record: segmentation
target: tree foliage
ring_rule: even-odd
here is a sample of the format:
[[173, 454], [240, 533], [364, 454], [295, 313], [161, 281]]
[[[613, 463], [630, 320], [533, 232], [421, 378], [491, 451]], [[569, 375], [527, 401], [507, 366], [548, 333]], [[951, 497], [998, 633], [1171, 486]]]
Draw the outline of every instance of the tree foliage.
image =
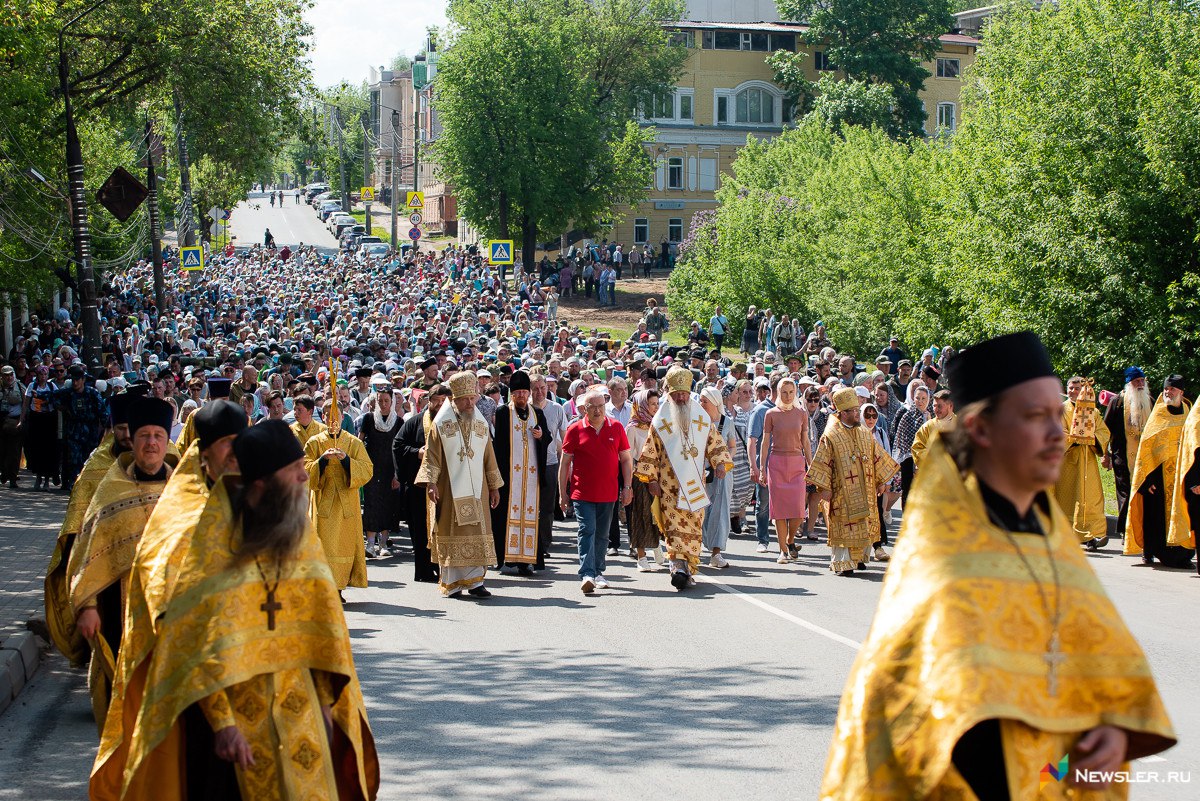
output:
[[678, 0], [454, 0], [449, 7], [450, 24], [435, 83], [436, 103], [443, 128], [434, 153], [442, 175], [457, 191], [461, 214], [488, 236], [520, 240], [525, 260], [531, 261], [539, 234], [556, 235], [570, 227], [596, 227], [617, 204], [638, 202], [644, 195], [654, 168], [644, 146], [652, 134], [630, 121], [633, 111], [654, 94], [672, 88], [688, 52], [670, 45], [659, 20], [678, 18], [683, 11]]
[[[197, 194], [226, 195], [231, 184], [244, 189], [254, 178], [268, 173], [283, 132], [295, 126], [299, 100], [309, 86], [307, 57], [309, 29], [302, 16], [309, 0], [181, 0], [166, 5], [138, 0], [108, 0], [63, 32], [74, 112], [84, 149], [86, 190], [90, 197], [117, 164], [144, 175], [135, 162], [145, 153], [144, 124], [150, 118], [167, 146], [168, 161], [159, 171], [175, 181], [178, 171], [174, 126], [183, 123], [193, 162], [213, 165], [192, 176]], [[66, 24], [93, 4], [88, 0], [0, 0], [0, 101], [6, 113], [0, 128], [0, 187], [10, 199], [45, 191], [44, 203], [10, 202], [8, 226], [0, 233], [0, 251], [24, 266], [0, 272], [0, 288], [53, 286], [52, 270], [64, 267], [71, 250], [65, 207], [50, 190], [28, 179], [27, 167], [35, 168], [61, 193], [65, 187], [65, 126], [58, 74], [58, 39]], [[97, 262], [120, 262], [144, 233], [114, 220], [96, 203], [89, 206]], [[172, 216], [178, 187], [164, 185], [164, 217]], [[222, 187], [206, 187], [203, 182], [219, 174]]]
[[835, 345], [866, 357], [895, 331], [913, 348], [936, 344], [962, 346], [985, 336], [1031, 327], [1043, 336], [1062, 371], [1091, 374], [1114, 387], [1124, 364], [1138, 363], [1160, 376], [1167, 372], [1200, 373], [1200, 352], [1190, 345], [1200, 334], [1197, 297], [1200, 281], [1200, 19], [1177, 6], [1140, 0], [1062, 0], [1056, 8], [1013, 8], [992, 21], [964, 92], [962, 125], [955, 136], [935, 141], [891, 142], [881, 131], [843, 125], [841, 136], [814, 115], [770, 144], [749, 144], [719, 191], [720, 207], [670, 280], [672, 309], [701, 319], [714, 303], [722, 303], [732, 317], [752, 303], [827, 322]]
[[[882, 0], [876, 3], [857, 0], [777, 0], [781, 18], [808, 22], [809, 28], [802, 36], [806, 42], [823, 47], [831, 61], [851, 79], [885, 85], [894, 92], [894, 107], [889, 128], [897, 136], [922, 136], [925, 117], [919, 94], [930, 74], [920, 63], [934, 57], [940, 36], [950, 30], [954, 21], [948, 0]], [[779, 51], [770, 58], [779, 79], [794, 99], [809, 96], [817, 89], [804, 78], [800, 65], [806, 54]]]

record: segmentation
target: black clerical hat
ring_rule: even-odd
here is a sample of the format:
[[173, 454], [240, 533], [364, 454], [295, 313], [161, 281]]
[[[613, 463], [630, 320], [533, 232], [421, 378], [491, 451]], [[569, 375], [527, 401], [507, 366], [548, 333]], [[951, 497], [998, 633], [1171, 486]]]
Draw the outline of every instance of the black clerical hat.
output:
[[516, 371], [512, 376], [509, 383], [510, 390], [514, 391], [531, 389], [531, 380], [529, 374], [523, 371]]
[[146, 426], [157, 426], [163, 429], [169, 434], [172, 428], [174, 417], [174, 411], [172, 406], [164, 400], [146, 397], [136, 397], [129, 404], [127, 410], [127, 417], [131, 437], [139, 429]]
[[248, 420], [244, 409], [239, 405], [224, 399], [219, 399], [208, 403], [194, 413], [194, 426], [198, 436], [199, 445], [202, 450], [207, 448], [217, 441], [225, 437], [238, 434], [248, 426]]
[[230, 379], [222, 377], [214, 377], [207, 380], [210, 401], [229, 397], [233, 381]]
[[247, 484], [268, 477], [283, 468], [303, 458], [304, 454], [299, 442], [288, 425], [281, 420], [265, 420], [243, 430], [234, 441], [234, 451], [237, 458], [243, 480]]
[[1016, 385], [1038, 378], [1056, 376], [1048, 352], [1038, 336], [1034, 332], [1026, 331], [993, 338], [976, 344], [960, 352], [948, 362], [946, 370], [953, 402], [958, 410], [968, 404], [995, 396]]

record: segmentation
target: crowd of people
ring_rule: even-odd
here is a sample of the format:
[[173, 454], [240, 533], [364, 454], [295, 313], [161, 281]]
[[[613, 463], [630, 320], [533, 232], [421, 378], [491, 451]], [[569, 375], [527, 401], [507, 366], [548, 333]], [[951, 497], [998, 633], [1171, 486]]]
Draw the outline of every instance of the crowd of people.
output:
[[[1183, 377], [1167, 376], [1156, 399], [1136, 366], [1115, 396], [1073, 376], [1065, 400], [1044, 382], [1052, 375], [1037, 342], [987, 365], [949, 348], [928, 347], [911, 360], [896, 337], [866, 361], [836, 348], [821, 321], [808, 333], [794, 320], [749, 308], [738, 354], [728, 354], [724, 338], [735, 331], [719, 307], [705, 327], [692, 321], [685, 346], [666, 343], [667, 316], [653, 299], [629, 338], [570, 325], [554, 301], [576, 289], [571, 258], [544, 283], [505, 277], [467, 247], [364, 260], [302, 245], [284, 252], [262, 246], [211, 253], [202, 275], [169, 274], [166, 310], [153, 307], [152, 268], [143, 261], [112, 277], [102, 300], [101, 364], [89, 372], [78, 326], [67, 311], [27, 324], [1, 369], [3, 481], [16, 489], [22, 455], [37, 490], [70, 492], [69, 508], [47, 573], [47, 617], [56, 646], [88, 673], [102, 741], [92, 782], [93, 797], [135, 797], [176, 758], [188, 767], [171, 775], [201, 795], [236, 786], [249, 798], [256, 782], [312, 782], [373, 798], [379, 773], [338, 599], [345, 588], [368, 586], [368, 559], [394, 559], [405, 528], [417, 582], [435, 583], [444, 597], [486, 599], [488, 570], [521, 576], [548, 569], [555, 520], [573, 520], [580, 592], [604, 591], [613, 559], [642, 572], [662, 571], [680, 593], [694, 585], [701, 567], [727, 569], [730, 535], [751, 536], [783, 566], [824, 537], [830, 569], [839, 576], [929, 555], [902, 538], [892, 554], [893, 508], [938, 514], [923, 488], [958, 493], [971, 453], [1045, 477], [1035, 494], [1053, 505], [1013, 508], [1002, 484], [966, 484], [980, 504], [970, 525], [1006, 532], [1052, 527], [1076, 545], [1055, 541], [1056, 557], [1077, 562], [1109, 538], [1100, 469], [1114, 471], [1124, 552], [1172, 567], [1190, 566], [1200, 514], [1200, 416], [1188, 405]], [[1047, 432], [1039, 451], [1016, 453], [995, 432], [998, 397], [1011, 395], [1013, 372], [1041, 383], [1021, 421], [1037, 417]], [[264, 711], [296, 700], [295, 730], [272, 728]], [[217, 757], [212, 767], [173, 740], [187, 734]], [[976, 747], [996, 750], [1015, 733], [983, 731]], [[1158, 746], [1170, 736], [1146, 697]], [[201, 671], [188, 642], [225, 671]], [[1114, 614], [1113, 641], [1132, 642]], [[154, 698], [156, 715], [138, 714]]]

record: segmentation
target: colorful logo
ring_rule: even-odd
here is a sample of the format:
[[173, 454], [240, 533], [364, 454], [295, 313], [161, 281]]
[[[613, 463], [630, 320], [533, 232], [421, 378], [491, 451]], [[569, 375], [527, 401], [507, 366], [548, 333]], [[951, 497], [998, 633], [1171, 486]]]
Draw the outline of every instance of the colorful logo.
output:
[[1041, 769], [1039, 779], [1039, 791], [1052, 781], [1061, 781], [1066, 777], [1069, 769], [1069, 764], [1068, 755], [1064, 755], [1059, 762], [1056, 768], [1052, 763], [1048, 763]]

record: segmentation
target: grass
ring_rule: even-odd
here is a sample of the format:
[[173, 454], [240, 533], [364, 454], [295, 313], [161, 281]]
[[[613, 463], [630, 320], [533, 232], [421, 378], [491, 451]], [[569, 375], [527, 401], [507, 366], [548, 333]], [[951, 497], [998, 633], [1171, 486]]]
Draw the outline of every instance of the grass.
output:
[[[373, 221], [370, 235], [379, 237], [383, 242], [391, 243], [390, 232], [389, 228], [379, 226]], [[350, 213], [353, 218], [360, 223], [365, 225], [365, 220], [366, 216], [365, 211], [351, 211]]]

